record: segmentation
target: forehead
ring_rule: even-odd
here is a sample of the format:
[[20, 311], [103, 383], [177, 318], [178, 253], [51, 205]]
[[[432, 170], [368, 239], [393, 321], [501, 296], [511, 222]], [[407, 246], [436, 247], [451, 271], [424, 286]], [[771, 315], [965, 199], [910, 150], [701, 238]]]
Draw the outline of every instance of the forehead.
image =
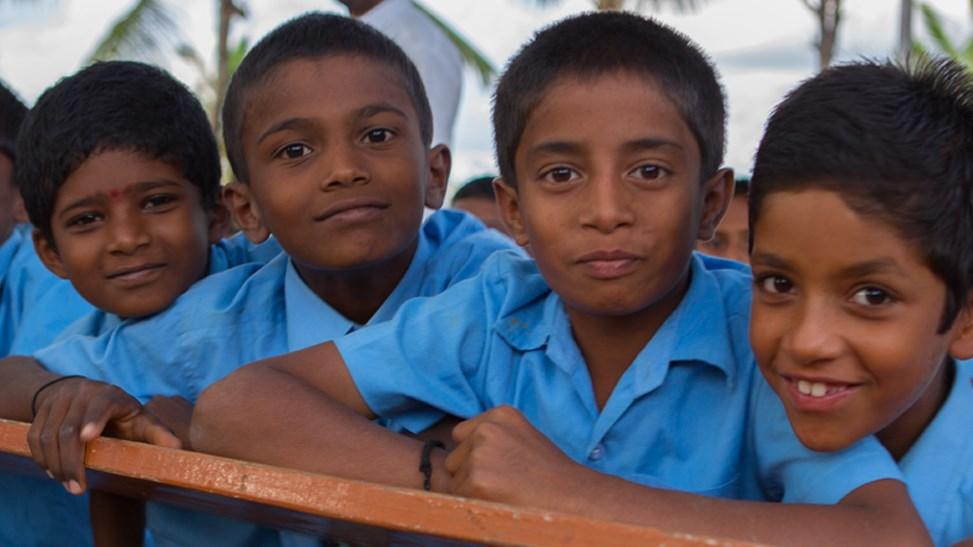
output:
[[553, 81], [527, 117], [515, 155], [517, 159], [539, 142], [550, 140], [616, 146], [636, 139], [653, 139], [674, 143], [687, 155], [687, 159], [699, 164], [700, 152], [696, 139], [675, 103], [665, 94], [655, 80], [646, 76], [622, 71], [593, 76], [564, 75]]
[[249, 93], [245, 104], [242, 129], [244, 143], [267, 127], [280, 121], [292, 118], [314, 118], [324, 114], [330, 115], [351, 114], [364, 105], [386, 103], [393, 105], [415, 121], [417, 117], [416, 111], [405, 85], [404, 77], [388, 63], [362, 55], [337, 54], [308, 58], [300, 58], [287, 61], [271, 70]]
[[169, 182], [188, 187], [196, 187], [185, 180], [180, 169], [174, 165], [163, 160], [154, 158], [141, 153], [125, 150], [108, 150], [91, 155], [72, 172], [58, 190], [55, 209], [60, 208], [81, 197], [100, 194], [115, 196], [137, 187], [140, 183], [153, 182]]

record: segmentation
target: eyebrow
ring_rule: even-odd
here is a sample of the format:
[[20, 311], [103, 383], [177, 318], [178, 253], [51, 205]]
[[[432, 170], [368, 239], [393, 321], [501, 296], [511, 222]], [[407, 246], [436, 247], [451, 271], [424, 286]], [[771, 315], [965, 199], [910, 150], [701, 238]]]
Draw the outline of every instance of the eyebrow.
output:
[[[182, 185], [179, 181], [168, 179], [157, 179], [155, 180], [140, 181], [127, 186], [123, 189], [123, 193], [135, 192], [136, 193], [141, 193], [159, 188], [170, 186], [174, 186], [181, 187]], [[58, 215], [59, 218], [64, 216], [76, 209], [88, 207], [96, 205], [104, 200], [104, 192], [97, 192], [74, 201], [65, 206]]]
[[257, 140], [258, 145], [271, 135], [286, 130], [307, 128], [314, 124], [306, 118], [293, 117], [283, 120], [271, 126], [260, 135]]
[[391, 113], [404, 118], [408, 118], [407, 114], [400, 109], [389, 103], [382, 102], [364, 106], [357, 110], [355, 114], [356, 118], [363, 119], [372, 117], [382, 113]]
[[[307, 118], [299, 117], [293, 117], [281, 121], [271, 126], [260, 135], [257, 140], [258, 145], [271, 135], [279, 132], [287, 130], [305, 129], [314, 125], [314, 122]], [[388, 103], [381, 103], [369, 104], [358, 109], [353, 114], [356, 119], [366, 119], [382, 113], [391, 113], [406, 119], [408, 118], [407, 114], [400, 109]]]
[[[837, 276], [841, 278], [854, 278], [877, 274], [894, 274], [903, 276], [907, 275], [894, 259], [888, 258], [879, 258], [854, 264], [839, 271]], [[789, 271], [791, 267], [787, 261], [777, 255], [767, 252], [755, 252], [750, 259], [751, 264]]]
[[[576, 142], [563, 140], [554, 140], [550, 141], [543, 141], [531, 147], [527, 152], [526, 156], [530, 158], [533, 156], [545, 154], [576, 154], [580, 153], [582, 149], [582, 145]], [[625, 151], [630, 153], [647, 150], [654, 150], [662, 148], [673, 148], [681, 151], [685, 148], [678, 142], [665, 139], [647, 137], [635, 139], [625, 142], [622, 146]]]

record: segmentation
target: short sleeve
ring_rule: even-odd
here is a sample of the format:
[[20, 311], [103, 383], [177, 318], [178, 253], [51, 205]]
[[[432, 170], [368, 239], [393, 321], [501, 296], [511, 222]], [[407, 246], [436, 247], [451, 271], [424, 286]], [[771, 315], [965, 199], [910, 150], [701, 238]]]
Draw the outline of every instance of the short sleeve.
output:
[[801, 444], [790, 425], [781, 401], [767, 383], [758, 370], [754, 366], [749, 425], [753, 456], [758, 467], [757, 471], [766, 499], [794, 503], [835, 504], [856, 489], [874, 481], [885, 479], [903, 480], [895, 461], [874, 437], [865, 438], [845, 450], [836, 452], [815, 452]]
[[374, 413], [414, 433], [424, 430], [446, 415], [468, 418], [485, 411], [481, 402], [479, 379], [483, 372], [483, 362], [492, 314], [484, 294], [483, 275], [459, 283], [435, 297], [413, 299], [404, 304], [390, 321], [367, 327], [340, 339], [335, 342], [360, 393]]

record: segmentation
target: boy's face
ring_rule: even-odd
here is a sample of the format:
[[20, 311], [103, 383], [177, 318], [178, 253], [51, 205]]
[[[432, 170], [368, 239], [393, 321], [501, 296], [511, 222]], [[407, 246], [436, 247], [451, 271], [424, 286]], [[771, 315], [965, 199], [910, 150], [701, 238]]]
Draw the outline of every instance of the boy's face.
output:
[[236, 219], [251, 239], [258, 241], [272, 232], [300, 270], [343, 270], [388, 263], [395, 260], [411, 261], [424, 207], [441, 207], [449, 166], [449, 153], [445, 147], [426, 148], [421, 137], [417, 114], [397, 72], [383, 63], [359, 56], [333, 55], [320, 58], [292, 60], [275, 69], [266, 84], [254, 89], [247, 103], [242, 142], [251, 181], [236, 186], [228, 193]]
[[762, 372], [783, 401], [794, 430], [804, 445], [816, 450], [838, 450], [891, 424], [911, 408], [936, 410], [946, 388], [942, 363], [949, 353], [966, 359], [970, 344], [969, 313], [964, 311], [945, 334], [937, 334], [946, 299], [946, 286], [925, 264], [920, 250], [883, 221], [856, 213], [834, 192], [812, 189], [799, 192], [780, 192], [767, 195], [755, 231], [751, 262], [755, 283], [752, 308], [751, 343]]
[[700, 241], [697, 245], [697, 250], [709, 255], [736, 260], [740, 262], [747, 263], [749, 259], [748, 254], [749, 234], [747, 197], [743, 195], [736, 195], [732, 200], [725, 216], [717, 228], [714, 237], [708, 241]]
[[35, 229], [34, 238], [39, 255], [46, 265], [59, 276], [69, 279], [80, 294], [98, 308], [125, 317], [143, 317], [163, 310], [196, 281], [204, 276], [208, 266], [209, 245], [218, 240], [225, 214], [204, 210], [198, 188], [183, 177], [180, 171], [168, 163], [132, 151], [110, 150], [89, 157], [68, 178], [57, 193], [51, 223], [55, 247]]
[[723, 170], [706, 182], [700, 183], [700, 153], [696, 140], [674, 104], [648, 78], [620, 72], [586, 80], [566, 76], [552, 84], [529, 117], [514, 156], [517, 189], [498, 183], [498, 201], [514, 240], [529, 249], [549, 285], [560, 295], [572, 320], [579, 321], [579, 313], [600, 317], [642, 315], [641, 321], [658, 326], [680, 301], [686, 282], [691, 252], [697, 239], [710, 237], [732, 194], [732, 172]]

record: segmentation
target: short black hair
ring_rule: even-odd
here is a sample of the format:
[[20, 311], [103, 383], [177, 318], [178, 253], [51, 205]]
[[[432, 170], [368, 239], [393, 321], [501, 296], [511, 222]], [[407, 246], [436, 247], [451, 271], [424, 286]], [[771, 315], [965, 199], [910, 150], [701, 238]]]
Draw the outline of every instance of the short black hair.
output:
[[176, 167], [187, 180], [199, 188], [204, 209], [218, 204], [220, 188], [220, 159], [215, 137], [204, 110], [194, 95], [183, 85], [162, 69], [141, 63], [125, 61], [109, 61], [96, 63], [60, 81], [45, 91], [27, 115], [18, 138], [14, 177], [22, 195], [32, 224], [53, 244], [51, 218], [59, 189], [74, 171], [92, 155], [111, 150], [128, 150], [161, 160]]
[[749, 195], [750, 227], [758, 221], [765, 197], [773, 192], [821, 189], [837, 193], [854, 211], [884, 221], [924, 254], [927, 265], [947, 286], [947, 299], [939, 330], [947, 330], [964, 304], [973, 279], [973, 245], [969, 244], [973, 227], [973, 77], [960, 65], [948, 59], [924, 59], [901, 65], [886, 62], [864, 61], [828, 69], [798, 86], [774, 110], [757, 151]]
[[746, 198], [748, 196], [750, 185], [750, 178], [745, 176], [739, 176], [735, 178], [734, 185], [734, 197], [742, 197]]
[[653, 80], [676, 106], [697, 141], [701, 156], [700, 176], [705, 179], [715, 173], [724, 159], [726, 116], [725, 99], [715, 68], [700, 48], [682, 34], [654, 20], [623, 12], [594, 12], [567, 18], [542, 30], [515, 55], [499, 80], [494, 99], [493, 116], [497, 161], [501, 175], [508, 183], [516, 185], [514, 156], [529, 116], [552, 84], [561, 77], [593, 78], [616, 72], [632, 73]]
[[458, 200], [475, 198], [486, 199], [492, 201], [496, 198], [493, 186], [493, 181], [495, 177], [491, 176], [480, 176], [472, 179], [468, 181], [454, 194], [453, 199], [454, 204]]
[[387, 64], [401, 76], [403, 88], [408, 94], [416, 111], [421, 137], [428, 148], [432, 139], [432, 113], [423, 83], [416, 67], [400, 47], [382, 33], [366, 24], [347, 17], [314, 12], [305, 14], [284, 23], [265, 36], [246, 55], [229, 84], [222, 110], [223, 137], [229, 161], [238, 180], [248, 182], [249, 175], [243, 153], [242, 138], [249, 95], [254, 88], [264, 83], [275, 69], [285, 63], [296, 59], [319, 58], [339, 54], [363, 56]]
[[18, 131], [27, 113], [28, 109], [13, 91], [0, 80], [0, 153], [7, 155], [11, 161], [15, 161], [16, 156], [15, 149], [15, 144]]

